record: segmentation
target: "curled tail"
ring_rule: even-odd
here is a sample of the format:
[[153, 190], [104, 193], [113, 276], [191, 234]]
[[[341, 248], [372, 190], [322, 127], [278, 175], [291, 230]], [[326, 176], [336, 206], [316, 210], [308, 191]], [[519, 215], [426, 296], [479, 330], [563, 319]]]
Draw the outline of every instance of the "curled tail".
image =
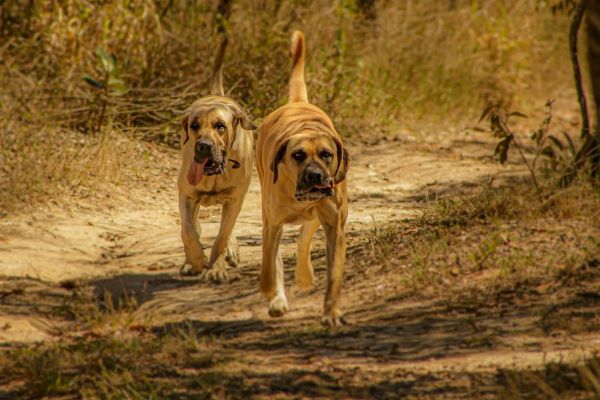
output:
[[292, 61], [292, 70], [289, 82], [289, 102], [304, 102], [308, 103], [307, 91], [304, 76], [305, 45], [304, 34], [300, 31], [295, 31], [292, 36], [290, 54]]
[[211, 94], [224, 96], [223, 83], [222, 73], [224, 56], [225, 52], [228, 42], [227, 36], [224, 36], [221, 42], [217, 51], [213, 65], [210, 86], [210, 92]]

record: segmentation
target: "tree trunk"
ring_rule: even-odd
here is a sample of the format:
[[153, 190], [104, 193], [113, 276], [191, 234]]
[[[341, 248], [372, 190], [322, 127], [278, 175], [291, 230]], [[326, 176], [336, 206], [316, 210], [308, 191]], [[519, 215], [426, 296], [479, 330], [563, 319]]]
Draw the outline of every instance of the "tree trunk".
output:
[[[582, 128], [581, 135], [583, 143], [575, 155], [573, 163], [560, 180], [560, 185], [564, 187], [569, 185], [583, 167], [589, 164], [593, 178], [600, 176], [600, 130], [599, 126], [600, 78], [600, 2], [596, 0], [580, 0], [577, 4], [570, 28], [570, 46], [575, 82], [582, 120]], [[594, 131], [590, 130], [588, 109], [583, 86], [583, 82], [578, 54], [578, 42], [577, 37], [580, 26], [585, 12], [587, 25], [588, 60], [593, 97], [595, 101], [594, 108], [596, 119], [596, 127]]]
[[600, 1], [596, 0], [586, 0], [586, 6], [587, 38], [589, 67], [595, 111], [595, 128], [588, 140], [591, 142], [588, 146], [590, 147], [589, 158], [592, 169], [592, 174], [596, 177], [600, 177]]

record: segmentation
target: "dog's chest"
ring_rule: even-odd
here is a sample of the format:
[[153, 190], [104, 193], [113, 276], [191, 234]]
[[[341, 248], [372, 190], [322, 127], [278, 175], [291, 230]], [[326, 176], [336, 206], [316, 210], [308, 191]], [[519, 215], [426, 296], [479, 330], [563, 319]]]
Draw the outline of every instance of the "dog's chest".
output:
[[233, 189], [227, 189], [218, 192], [210, 191], [205, 192], [201, 191], [196, 191], [196, 197], [199, 203], [204, 206], [211, 206], [216, 205], [223, 204], [229, 201], [233, 198], [232, 193]]
[[202, 206], [210, 206], [227, 203], [235, 198], [239, 188], [244, 184], [243, 180], [238, 171], [231, 171], [225, 175], [215, 176], [208, 176], [204, 177], [200, 184], [194, 190], [194, 196]]

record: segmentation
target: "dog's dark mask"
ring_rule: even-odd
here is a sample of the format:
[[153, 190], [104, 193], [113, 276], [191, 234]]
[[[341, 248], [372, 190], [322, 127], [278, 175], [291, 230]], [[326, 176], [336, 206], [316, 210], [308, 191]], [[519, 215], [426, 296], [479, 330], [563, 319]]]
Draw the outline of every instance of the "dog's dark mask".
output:
[[319, 200], [324, 197], [333, 196], [334, 192], [334, 180], [329, 175], [329, 171], [320, 162], [312, 161], [307, 163], [304, 168], [299, 170], [297, 181], [295, 196], [296, 200], [301, 201], [310, 201]]
[[[284, 160], [297, 167], [295, 198], [299, 201], [314, 201], [334, 195], [334, 185], [344, 180], [348, 167], [348, 155], [341, 143], [334, 139], [335, 150], [330, 149], [331, 142], [316, 138], [314, 140], [308, 139], [306, 146], [297, 146], [289, 153], [289, 160]], [[289, 141], [280, 146], [274, 158], [272, 166], [274, 183], [279, 179], [279, 163], [283, 161], [288, 151]], [[337, 153], [335, 161], [333, 151]]]

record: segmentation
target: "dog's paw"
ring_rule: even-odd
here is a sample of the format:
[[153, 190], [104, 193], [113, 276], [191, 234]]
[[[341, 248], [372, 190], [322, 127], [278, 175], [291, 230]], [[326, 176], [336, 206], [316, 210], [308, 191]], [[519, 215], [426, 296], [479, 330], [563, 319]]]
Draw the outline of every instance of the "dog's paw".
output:
[[195, 267], [190, 263], [187, 263], [183, 264], [179, 271], [180, 275], [185, 276], [196, 276], [202, 273], [204, 269], [205, 268], [199, 268]]
[[334, 328], [332, 327], [337, 327], [349, 324], [345, 317], [344, 316], [338, 313], [335, 314], [334, 313], [323, 316], [321, 320], [321, 324], [325, 327]]
[[201, 278], [207, 281], [211, 281], [217, 283], [225, 283], [229, 281], [229, 275], [227, 271], [224, 267], [214, 267], [209, 269], [205, 269], [202, 273]]
[[235, 236], [231, 235], [230, 239], [229, 239], [226, 251], [225, 259], [229, 266], [235, 268], [239, 268], [240, 257], [240, 253], [238, 244]]
[[179, 272], [183, 276], [196, 276], [200, 274], [207, 268], [208, 264], [208, 260], [204, 253], [196, 256], [192, 257], [186, 255], [186, 259], [185, 263], [181, 267]]
[[286, 297], [277, 296], [272, 299], [269, 305], [269, 316], [274, 318], [283, 316], [288, 310], [288, 305]]

